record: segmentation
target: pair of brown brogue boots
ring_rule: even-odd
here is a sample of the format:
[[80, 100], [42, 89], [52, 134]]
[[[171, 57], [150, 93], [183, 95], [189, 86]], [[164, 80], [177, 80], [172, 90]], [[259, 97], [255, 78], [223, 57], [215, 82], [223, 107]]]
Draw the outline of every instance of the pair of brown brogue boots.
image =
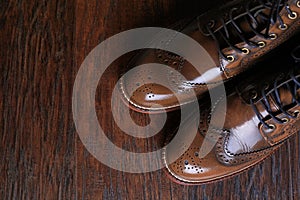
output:
[[[236, 174], [260, 162], [271, 154], [292, 135], [300, 129], [300, 77], [300, 34], [296, 33], [300, 30], [300, 0], [234, 0], [221, 7], [210, 11], [192, 20], [183, 22], [174, 28], [197, 41], [211, 58], [213, 62], [203, 64], [200, 68], [202, 73], [183, 57], [166, 51], [155, 49], [148, 49], [134, 58], [128, 67], [151, 63], [160, 63], [168, 66], [172, 69], [159, 71], [149, 68], [126, 74], [120, 80], [120, 88], [124, 98], [135, 111], [146, 113], [154, 113], [177, 110], [184, 105], [188, 107], [194, 101], [196, 96], [200, 106], [201, 115], [196, 117], [192, 114], [184, 120], [189, 121], [200, 118], [198, 132], [192, 140], [191, 144], [182, 140], [182, 146], [166, 146], [162, 156], [168, 173], [174, 181], [184, 184], [200, 184], [226, 178]], [[220, 95], [219, 102], [211, 102], [206, 98], [209, 91], [225, 85], [226, 91], [225, 96]], [[150, 84], [148, 78], [156, 75], [162, 77], [159, 84], [154, 82]], [[178, 36], [174, 35], [167, 41], [160, 41], [166, 45], [170, 45]], [[187, 138], [192, 137], [188, 125], [184, 130]], [[187, 148], [180, 156], [174, 151], [183, 147]], [[171, 71], [175, 70], [183, 76], [178, 76]], [[221, 123], [212, 119], [220, 119]], [[225, 106], [220, 106], [222, 101]], [[195, 54], [196, 52], [186, 52]]]

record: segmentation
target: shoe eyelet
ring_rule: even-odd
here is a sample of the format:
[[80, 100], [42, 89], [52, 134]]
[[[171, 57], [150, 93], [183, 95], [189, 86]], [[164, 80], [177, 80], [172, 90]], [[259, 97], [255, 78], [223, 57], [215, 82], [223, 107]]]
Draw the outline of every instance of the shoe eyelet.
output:
[[215, 25], [215, 21], [214, 20], [210, 20], [207, 25], [209, 28], [213, 28]]
[[254, 90], [252, 90], [250, 94], [252, 100], [255, 100], [256, 99], [258, 95], [256, 91]]
[[279, 29], [281, 30], [285, 30], [289, 27], [285, 24], [281, 24], [283, 25], [279, 25]]
[[269, 133], [273, 132], [276, 128], [277, 127], [273, 124], [268, 124], [269, 128], [268, 126], [267, 128], [263, 126], [262, 129], [265, 133]]
[[234, 62], [235, 58], [233, 57], [235, 56], [229, 55], [227, 56], [226, 57], [228, 62]]
[[285, 124], [289, 122], [289, 119], [287, 118], [283, 118], [281, 119], [284, 124]]
[[296, 1], [298, 2], [296, 4], [299, 9], [300, 7], [300, 1]]
[[264, 89], [265, 91], [269, 89], [269, 84], [264, 84]]
[[250, 53], [250, 50], [247, 48], [243, 48], [242, 50], [242, 54], [245, 54], [246, 55]]
[[271, 33], [269, 36], [271, 40], [273, 40], [277, 39], [277, 35], [275, 33]]
[[300, 113], [300, 111], [298, 110], [296, 110], [292, 113], [294, 113], [295, 117], [298, 117]]
[[266, 46], [266, 43], [264, 41], [260, 41], [256, 44], [258, 44], [260, 48], [262, 48]]
[[298, 18], [297, 17], [297, 13], [296, 12], [292, 12], [292, 14], [288, 14], [288, 18], [293, 20], [294, 19]]
[[276, 127], [274, 124], [269, 124], [269, 129], [274, 130]]

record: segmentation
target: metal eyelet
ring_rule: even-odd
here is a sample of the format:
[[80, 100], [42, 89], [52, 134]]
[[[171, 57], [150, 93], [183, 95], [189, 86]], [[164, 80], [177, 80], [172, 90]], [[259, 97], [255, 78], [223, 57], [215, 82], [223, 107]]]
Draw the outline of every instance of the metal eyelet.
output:
[[273, 124], [268, 124], [269, 128], [268, 126], [267, 128], [263, 126], [262, 129], [265, 133], [269, 133], [273, 132], [276, 128], [277, 127]]
[[277, 39], [277, 35], [275, 33], [271, 33], [269, 36], [271, 40], [273, 40]]
[[247, 48], [243, 48], [242, 50], [242, 54], [245, 54], [246, 55], [250, 53], [250, 50]]
[[233, 62], [235, 60], [234, 56], [230, 55], [229, 55], [227, 56], [226, 57], [228, 62]]
[[264, 41], [260, 41], [256, 44], [258, 44], [260, 48], [262, 48], [266, 46], [266, 43]]
[[296, 5], [298, 5], [296, 6], [300, 8], [300, 1], [297, 1]]
[[283, 25], [279, 25], [279, 29], [281, 30], [285, 30], [289, 27], [285, 24], [281, 24]]
[[294, 113], [295, 117], [298, 117], [300, 113], [300, 111], [299, 110], [295, 110]]
[[284, 124], [285, 124], [289, 122], [289, 119], [287, 118], [283, 118], [281, 119]]
[[209, 28], [213, 28], [215, 25], [215, 21], [214, 20], [210, 20], [207, 25]]
[[264, 84], [264, 90], [268, 90], [269, 88], [269, 84]]
[[251, 94], [251, 99], [255, 100], [256, 99], [258, 95], [256, 91], [254, 90], [252, 90], [250, 96]]
[[269, 129], [275, 130], [274, 129], [277, 127], [273, 124], [269, 124]]
[[297, 17], [297, 13], [296, 12], [292, 12], [292, 14], [288, 14], [288, 18], [293, 20], [294, 19], [298, 18]]

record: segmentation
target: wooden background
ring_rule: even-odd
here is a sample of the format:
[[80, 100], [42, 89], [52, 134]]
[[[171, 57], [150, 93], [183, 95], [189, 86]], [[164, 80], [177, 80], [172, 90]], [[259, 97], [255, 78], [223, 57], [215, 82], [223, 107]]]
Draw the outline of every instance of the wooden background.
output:
[[[8, 1], [0, 0], [0, 162], [0, 199], [167, 199], [299, 199], [300, 183], [299, 136], [294, 136], [273, 156], [251, 170], [230, 179], [211, 184], [199, 186], [184, 186], [171, 182], [162, 170], [143, 174], [130, 174], [111, 169], [99, 162], [85, 149], [78, 136], [73, 122], [71, 105], [73, 84], [80, 65], [91, 50], [102, 41], [115, 34], [128, 29], [146, 26], [154, 26], [167, 27], [178, 20], [201, 12], [210, 7], [220, 5], [220, 0], [203, 1], [195, 0], [102, 0], [76, 1], [56, 0]], [[100, 99], [96, 105], [101, 123], [109, 138], [117, 145], [127, 150], [151, 151], [161, 147], [164, 135], [168, 134], [174, 127], [177, 120], [169, 121], [162, 133], [147, 140], [133, 138], [123, 133], [113, 122], [110, 109], [110, 96], [119, 74], [130, 57], [124, 56], [114, 63], [106, 72], [99, 85], [96, 99]], [[140, 124], [148, 123], [147, 116], [132, 112], [133, 119]]]

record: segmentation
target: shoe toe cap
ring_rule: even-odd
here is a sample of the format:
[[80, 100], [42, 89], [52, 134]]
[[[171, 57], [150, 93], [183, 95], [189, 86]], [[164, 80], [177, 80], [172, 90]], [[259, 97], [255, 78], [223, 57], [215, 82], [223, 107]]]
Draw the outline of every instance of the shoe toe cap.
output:
[[175, 181], [181, 184], [202, 184], [219, 180], [225, 179], [237, 174], [253, 166], [261, 161], [272, 153], [272, 151], [270, 151], [266, 154], [260, 157], [255, 158], [250, 161], [236, 165], [226, 165], [222, 163], [217, 159], [216, 154], [216, 147], [209, 153], [203, 158], [199, 158], [199, 151], [205, 137], [198, 133], [193, 142], [186, 152], [173, 162], [171, 162], [173, 156], [172, 152], [168, 151], [168, 148], [165, 148], [163, 159], [169, 175]]
[[173, 107], [178, 104], [177, 98], [171, 90], [159, 84], [152, 83], [150, 84], [145, 84], [141, 86], [134, 90], [131, 88], [127, 88], [131, 86], [125, 86], [121, 89], [122, 93], [126, 100], [127, 101], [134, 107], [145, 111], [149, 111], [162, 110], [171, 107]]
[[[136, 61], [130, 66], [136, 66], [125, 73], [121, 78], [119, 82], [120, 88], [122, 93], [125, 98], [130, 104], [136, 108], [147, 111], [151, 111], [175, 108], [179, 106], [178, 100], [177, 96], [183, 97], [185, 93], [192, 92], [191, 88], [183, 86], [184, 84], [184, 78], [178, 71], [176, 66], [169, 65], [161, 66], [164, 65], [163, 60], [159, 59], [156, 54], [154, 50], [149, 50], [138, 58], [140, 59]], [[177, 56], [171, 61], [176, 63]]]

